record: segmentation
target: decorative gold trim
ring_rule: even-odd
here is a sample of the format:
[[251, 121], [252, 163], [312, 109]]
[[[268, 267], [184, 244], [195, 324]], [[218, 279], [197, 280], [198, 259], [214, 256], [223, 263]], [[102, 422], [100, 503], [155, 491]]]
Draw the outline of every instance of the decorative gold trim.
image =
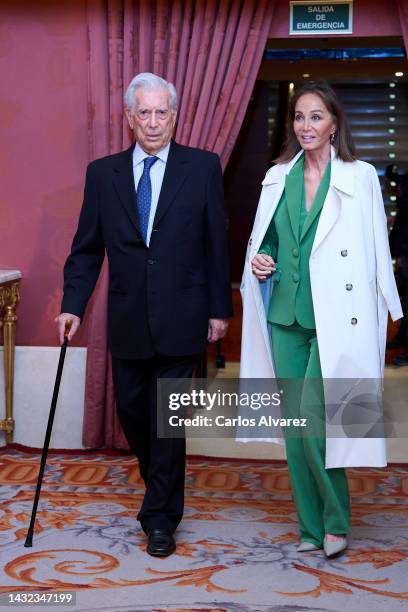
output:
[[0, 421], [0, 430], [6, 431], [6, 442], [11, 443], [13, 439], [14, 424], [13, 415], [13, 394], [14, 372], [15, 338], [17, 317], [15, 311], [20, 298], [18, 285], [20, 281], [12, 280], [0, 284], [0, 326], [3, 330], [4, 350], [4, 371], [5, 393], [5, 419]]
[[8, 419], [0, 420], [0, 430], [5, 431], [7, 435], [8, 434], [12, 434], [14, 430], [15, 421], [11, 418], [6, 418]]

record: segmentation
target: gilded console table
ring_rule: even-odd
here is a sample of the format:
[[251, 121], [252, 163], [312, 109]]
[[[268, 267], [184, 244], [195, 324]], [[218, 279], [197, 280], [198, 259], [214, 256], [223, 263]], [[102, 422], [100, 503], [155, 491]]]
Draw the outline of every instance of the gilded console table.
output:
[[6, 431], [6, 443], [12, 442], [14, 426], [13, 411], [13, 393], [14, 371], [15, 334], [17, 317], [15, 313], [17, 305], [19, 301], [19, 291], [18, 287], [21, 277], [21, 273], [16, 270], [0, 270], [0, 328], [3, 327], [4, 353], [4, 375], [5, 397], [5, 419], [0, 419], [0, 430]]

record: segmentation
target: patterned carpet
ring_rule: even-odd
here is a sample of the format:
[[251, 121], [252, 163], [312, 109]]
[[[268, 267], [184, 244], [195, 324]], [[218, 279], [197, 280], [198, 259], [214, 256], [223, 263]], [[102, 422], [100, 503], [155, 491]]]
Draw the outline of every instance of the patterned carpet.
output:
[[145, 553], [145, 538], [135, 520], [143, 489], [136, 463], [131, 457], [98, 453], [79, 454], [52, 454], [49, 458], [39, 509], [33, 548], [23, 548], [38, 471], [39, 455], [12, 449], [0, 451], [0, 544], [1, 548], [0, 593], [24, 591], [76, 591], [76, 605], [65, 608], [71, 610], [110, 610], [140, 612], [201, 612], [344, 611], [347, 606], [356, 611], [408, 610], [408, 468], [392, 467], [385, 470], [367, 469], [349, 470], [349, 481], [353, 498], [352, 515], [353, 532], [348, 553], [337, 559], [326, 560], [321, 552], [302, 554], [296, 552], [297, 527], [285, 463], [190, 459], [188, 465], [185, 517], [177, 533], [177, 552], [167, 559], [155, 559]]

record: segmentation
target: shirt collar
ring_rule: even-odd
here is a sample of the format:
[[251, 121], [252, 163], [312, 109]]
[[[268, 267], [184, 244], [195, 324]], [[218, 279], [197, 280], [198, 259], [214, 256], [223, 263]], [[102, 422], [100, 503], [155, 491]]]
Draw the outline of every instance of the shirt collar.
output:
[[[145, 158], [149, 157], [149, 154], [142, 149], [138, 143], [136, 143], [133, 152], [133, 165], [134, 167], [140, 163], [144, 161]], [[168, 156], [170, 147], [170, 141], [165, 147], [154, 155], [166, 164]]]

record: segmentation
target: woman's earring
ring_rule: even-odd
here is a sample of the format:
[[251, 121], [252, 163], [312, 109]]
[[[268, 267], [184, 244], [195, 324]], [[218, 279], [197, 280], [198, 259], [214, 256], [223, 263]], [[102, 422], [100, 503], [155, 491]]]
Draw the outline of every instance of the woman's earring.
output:
[[334, 142], [335, 137], [335, 133], [331, 133], [330, 138], [330, 143], [333, 144]]

